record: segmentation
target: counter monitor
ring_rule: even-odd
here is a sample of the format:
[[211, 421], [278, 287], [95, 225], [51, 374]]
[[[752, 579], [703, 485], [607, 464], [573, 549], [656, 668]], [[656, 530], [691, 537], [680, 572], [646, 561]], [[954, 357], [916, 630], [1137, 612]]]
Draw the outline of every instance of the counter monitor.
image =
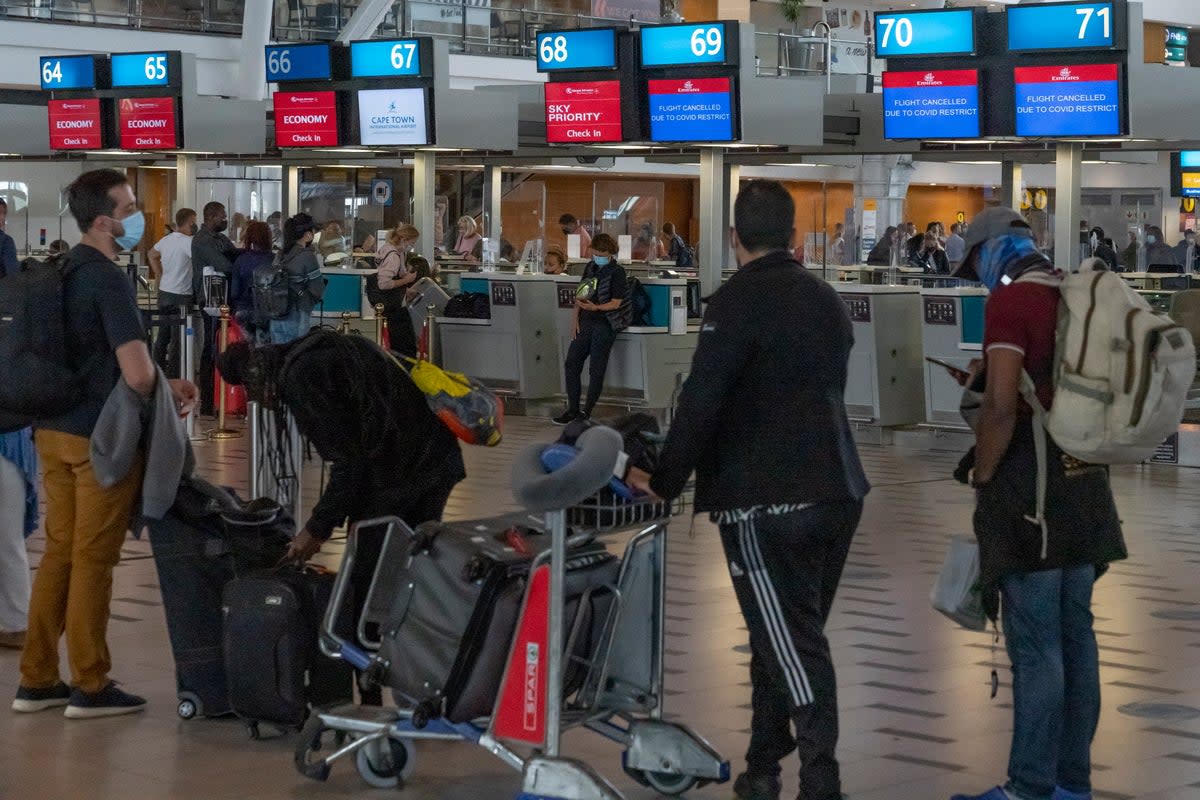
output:
[[179, 121], [177, 116], [178, 106], [176, 97], [156, 97], [152, 98], [124, 98], [118, 102], [118, 126], [121, 149], [135, 151], [176, 149], [182, 145]]
[[648, 80], [650, 139], [654, 142], [728, 142], [737, 139], [735, 116], [733, 83], [731, 77], [682, 79]]
[[76, 56], [42, 56], [40, 62], [41, 89], [46, 90], [90, 90], [96, 88], [96, 55], [78, 55]]
[[1125, 133], [1120, 68], [1116, 63], [1046, 67], [1015, 67], [1016, 135], [1026, 137], [1063, 137], [1118, 136]]
[[884, 72], [883, 80], [884, 136], [888, 139], [964, 139], [979, 138], [981, 130], [978, 70], [934, 70], [923, 72]]
[[1193, 150], [1172, 153], [1170, 166], [1171, 174], [1171, 196], [1178, 197], [1200, 197], [1200, 151]]
[[1110, 2], [1060, 3], [1009, 6], [1006, 11], [1008, 30], [1008, 48], [1012, 51], [1072, 50], [1087, 49], [1113, 49], [1116, 44], [1116, 17], [1114, 3]]
[[536, 44], [538, 72], [554, 72], [576, 70], [602, 70], [615, 69], [617, 64], [616, 32], [612, 29], [581, 29], [568, 31], [546, 31], [538, 33]]
[[976, 51], [975, 13], [971, 8], [893, 13], [880, 13], [875, 16], [875, 58], [923, 56], [973, 55]]
[[281, 148], [306, 147], [334, 147], [340, 144], [336, 93], [332, 91], [311, 92], [275, 92], [273, 96], [276, 145]]
[[360, 143], [364, 145], [401, 146], [431, 144], [428, 128], [427, 90], [422, 88], [360, 90], [357, 94]]
[[734, 49], [728, 41], [729, 26], [723, 22], [700, 24], [670, 25], [643, 27], [640, 31], [641, 67], [689, 66], [705, 64], [718, 65], [735, 64]]
[[161, 52], [127, 53], [115, 54], [111, 55], [112, 88], [138, 87], [178, 87], [180, 83], [179, 66], [179, 53], [163, 51]]
[[95, 98], [67, 99], [53, 99], [48, 102], [49, 134], [50, 146], [52, 150], [98, 150], [104, 148], [104, 140], [101, 101]]
[[552, 82], [545, 85], [547, 143], [559, 144], [576, 142], [597, 143], [613, 143], [623, 141], [621, 98], [621, 86], [618, 80], [584, 82]]
[[266, 63], [266, 79], [268, 83], [313, 80], [327, 80], [332, 79], [331, 48], [328, 43], [273, 45], [265, 47]]
[[418, 77], [423, 75], [420, 41], [416, 39], [358, 41], [350, 43], [351, 76], [355, 78], [390, 77]]

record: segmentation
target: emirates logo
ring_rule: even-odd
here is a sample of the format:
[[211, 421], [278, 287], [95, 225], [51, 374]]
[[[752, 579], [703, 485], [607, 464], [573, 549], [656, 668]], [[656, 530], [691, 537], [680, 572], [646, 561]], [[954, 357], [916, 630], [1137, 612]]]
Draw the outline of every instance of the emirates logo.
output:
[[917, 86], [942, 86], [943, 82], [937, 79], [937, 76], [931, 72], [927, 72], [921, 80], [917, 81]]
[[924, 81], [928, 83], [932, 83], [935, 81], [935, 77], [932, 72], [928, 72], [924, 77]]
[[1069, 67], [1063, 67], [1058, 74], [1052, 77], [1052, 81], [1056, 82], [1069, 81], [1079, 81], [1080, 77], [1074, 74]]
[[692, 80], [688, 80], [679, 86], [678, 93], [697, 93], [701, 91]]

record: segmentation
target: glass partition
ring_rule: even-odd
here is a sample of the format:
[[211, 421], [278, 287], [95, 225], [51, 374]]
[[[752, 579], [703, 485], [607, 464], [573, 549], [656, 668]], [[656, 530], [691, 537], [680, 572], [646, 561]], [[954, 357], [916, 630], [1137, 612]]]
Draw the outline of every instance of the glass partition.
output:
[[628, 261], [651, 261], [665, 258], [666, 252], [658, 235], [662, 225], [665, 190], [663, 181], [596, 181], [593, 188], [593, 218], [590, 227], [594, 235], [603, 232], [616, 238], [621, 249], [621, 259]]
[[544, 243], [546, 235], [546, 183], [541, 180], [522, 180], [517, 176], [512, 176], [506, 173], [506, 181], [521, 181], [507, 188], [503, 195], [501, 207], [502, 251], [507, 243], [518, 258], [521, 256], [529, 243], [540, 241]]

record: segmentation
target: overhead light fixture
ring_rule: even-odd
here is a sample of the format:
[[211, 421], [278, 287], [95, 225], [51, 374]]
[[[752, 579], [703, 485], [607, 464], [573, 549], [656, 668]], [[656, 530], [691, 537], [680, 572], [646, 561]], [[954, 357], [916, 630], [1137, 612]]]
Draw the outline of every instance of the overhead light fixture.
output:
[[964, 165], [1000, 165], [1003, 163], [997, 160], [953, 160], [946, 163]]

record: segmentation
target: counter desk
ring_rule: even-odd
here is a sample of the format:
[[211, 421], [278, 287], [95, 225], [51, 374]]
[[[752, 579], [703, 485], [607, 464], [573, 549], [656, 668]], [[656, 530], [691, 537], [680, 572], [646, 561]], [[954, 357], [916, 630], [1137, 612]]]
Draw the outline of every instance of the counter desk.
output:
[[[984, 332], [984, 307], [988, 291], [981, 287], [957, 287], [953, 288], [921, 288], [922, 340], [924, 356], [940, 359], [965, 370], [972, 359], [981, 358]], [[941, 427], [965, 428], [965, 423], [960, 413], [962, 389], [945, 368], [926, 361], [924, 367], [926, 410], [926, 422]]]
[[1120, 274], [1123, 279], [1130, 283], [1132, 287], [1139, 290], [1162, 291], [1173, 291], [1191, 288], [1191, 277], [1185, 274], [1176, 274], [1152, 272], [1125, 272]]
[[325, 267], [320, 270], [326, 281], [325, 293], [321, 302], [317, 304], [314, 315], [321, 319], [341, 319], [344, 313], [350, 313], [354, 318], [375, 319], [375, 313], [365, 297], [365, 280], [367, 276], [375, 274], [376, 270], [333, 267]]
[[853, 326], [854, 342], [849, 359], [845, 400], [848, 414], [855, 419], [886, 427], [913, 425], [925, 420], [922, 363], [921, 295], [919, 287], [860, 285], [846, 283], [834, 285], [845, 306]]

